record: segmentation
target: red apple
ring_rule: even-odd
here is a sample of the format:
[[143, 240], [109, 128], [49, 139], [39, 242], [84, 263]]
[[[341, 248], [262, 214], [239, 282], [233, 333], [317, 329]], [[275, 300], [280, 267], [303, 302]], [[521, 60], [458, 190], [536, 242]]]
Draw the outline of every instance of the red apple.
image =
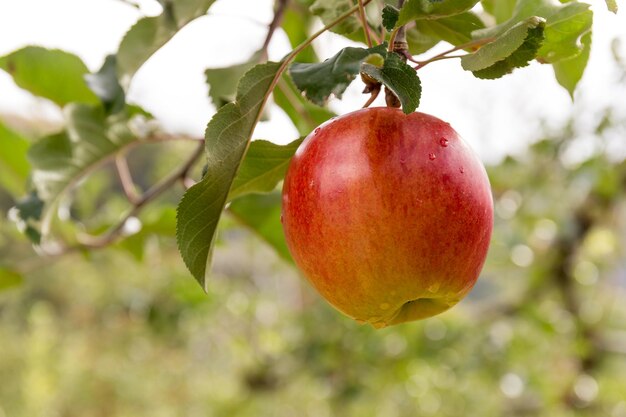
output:
[[487, 254], [493, 223], [493, 206], [489, 181], [482, 163], [448, 123], [424, 113], [405, 114], [394, 108], [367, 108], [333, 119], [320, 126], [306, 138], [291, 161], [283, 187], [282, 220], [287, 243], [296, 263], [313, 286], [336, 308], [360, 322], [368, 322], [377, 328], [436, 315], [452, 307], [469, 292], [477, 280]]

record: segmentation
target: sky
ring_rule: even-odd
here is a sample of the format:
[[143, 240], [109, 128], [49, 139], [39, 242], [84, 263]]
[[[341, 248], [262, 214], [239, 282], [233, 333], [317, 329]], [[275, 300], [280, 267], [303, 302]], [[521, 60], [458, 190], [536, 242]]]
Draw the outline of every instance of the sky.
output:
[[[568, 93], [557, 84], [550, 66], [534, 63], [496, 81], [479, 80], [461, 69], [458, 60], [439, 61], [419, 70], [423, 88], [420, 110], [450, 122], [486, 162], [496, 162], [505, 155], [520, 153], [529, 141], [535, 139], [542, 124], [558, 127], [574, 112], [581, 115], [581, 123], [591, 126], [599, 111], [608, 103], [623, 102], [617, 109], [626, 118], [625, 90], [615, 88], [616, 74], [611, 64], [611, 39], [622, 38], [621, 53], [626, 57], [626, 9], [617, 15], [608, 12], [602, 0], [590, 0], [595, 16], [592, 53], [590, 63], [572, 103]], [[244, 61], [261, 46], [272, 16], [273, 0], [217, 0], [207, 15], [192, 22], [146, 62], [136, 75], [128, 92], [128, 100], [142, 106], [154, 114], [168, 131], [202, 136], [207, 123], [215, 110], [209, 102], [203, 72], [205, 68], [227, 66]], [[0, 56], [27, 45], [37, 45], [65, 50], [79, 55], [91, 70], [97, 70], [107, 54], [114, 53], [125, 32], [142, 16], [159, 14], [161, 8], [155, 0], [137, 0], [140, 10], [120, 0], [0, 0]], [[0, 71], [0, 113], [60, 119], [60, 112], [54, 105], [20, 90], [6, 73]], [[275, 106], [270, 106], [270, 121], [260, 123], [253, 138], [285, 143], [297, 138], [297, 132], [283, 112]], [[332, 98], [328, 104], [336, 113], [343, 114], [360, 108], [367, 98], [360, 93], [364, 85], [357, 79], [348, 89], [341, 100]], [[354, 44], [330, 33], [321, 37], [314, 45], [322, 58], [331, 57], [342, 48]], [[286, 35], [280, 29], [274, 37], [269, 50], [270, 59], [278, 60], [290, 50]], [[585, 148], [585, 138], [579, 138], [578, 157], [593, 150]], [[374, 105], [385, 105], [381, 97]], [[617, 151], [626, 153], [622, 147]]]

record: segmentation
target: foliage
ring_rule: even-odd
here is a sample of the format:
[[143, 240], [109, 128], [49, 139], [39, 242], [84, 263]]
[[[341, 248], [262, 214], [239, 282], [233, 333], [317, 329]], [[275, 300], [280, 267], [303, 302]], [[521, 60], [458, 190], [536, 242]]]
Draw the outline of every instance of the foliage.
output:
[[[498, 4], [485, 0], [482, 12], [475, 10], [476, 0], [409, 0], [398, 10], [386, 4], [380, 20], [371, 19], [372, 10], [381, 10], [383, 5], [375, 1], [363, 1], [369, 12], [364, 20], [357, 18], [359, 6], [344, 0], [318, 0], [293, 6], [281, 1], [277, 3], [276, 18], [264, 47], [246, 62], [227, 68], [211, 68], [205, 71], [211, 99], [219, 110], [209, 123], [205, 136], [206, 167], [204, 177], [186, 193], [178, 209], [178, 241], [182, 256], [194, 276], [205, 287], [210, 269], [210, 254], [218, 222], [227, 202], [246, 193], [271, 191], [282, 176], [281, 171], [255, 178], [253, 188], [239, 186], [249, 173], [239, 168], [249, 148], [254, 129], [272, 92], [303, 135], [331, 116], [300, 97], [295, 87], [316, 105], [323, 105], [332, 94], [338, 98], [359, 73], [368, 80], [366, 91], [375, 97], [383, 85], [407, 114], [419, 106], [422, 84], [407, 59], [416, 61], [418, 70], [425, 65], [449, 57], [447, 52], [420, 61], [410, 56], [409, 51], [418, 49], [423, 55], [442, 40], [465, 52], [461, 59], [461, 67], [480, 78], [498, 78], [536, 59], [554, 64], [556, 79], [572, 94], [585, 68], [589, 53], [592, 14], [585, 3], [574, 1], [556, 5], [547, 0], [523, 0]], [[9, 73], [20, 87], [64, 107], [66, 128], [36, 142], [28, 152], [32, 170], [32, 187], [44, 204], [42, 218], [26, 221], [17, 209], [14, 216], [46, 252], [57, 245], [73, 247], [75, 241], [87, 249], [120, 238], [125, 224], [114, 225], [99, 240], [73, 238], [54, 232], [57, 211], [74, 187], [95, 170], [115, 158], [118, 168], [125, 163], [119, 157], [138, 144], [148, 142], [159, 133], [146, 126], [152, 115], [125, 102], [125, 95], [133, 76], [145, 61], [187, 24], [206, 13], [213, 4], [213, 0], [188, 0], [174, 3], [165, 2], [161, 15], [140, 19], [122, 39], [117, 53], [108, 57], [99, 71], [91, 75], [79, 58], [66, 52], [35, 47], [27, 47], [0, 58], [0, 67]], [[324, 62], [316, 62], [308, 44], [326, 29], [365, 40], [365, 32], [379, 33], [383, 24], [392, 32], [376, 46], [345, 48]], [[283, 26], [295, 50], [279, 63], [263, 63], [268, 42], [284, 14]], [[408, 50], [396, 51], [385, 42], [396, 40], [401, 25], [416, 22], [407, 32]], [[311, 35], [303, 30], [311, 15], [319, 16], [326, 25], [321, 31]], [[146, 203], [133, 194], [133, 184], [125, 184], [124, 190], [137, 212]], [[262, 152], [252, 156], [260, 164], [272, 165], [272, 152]], [[6, 171], [24, 169], [5, 163], [1, 166]], [[497, 25], [485, 26], [490, 17], [496, 18]], [[294, 113], [294, 102], [300, 108]]]

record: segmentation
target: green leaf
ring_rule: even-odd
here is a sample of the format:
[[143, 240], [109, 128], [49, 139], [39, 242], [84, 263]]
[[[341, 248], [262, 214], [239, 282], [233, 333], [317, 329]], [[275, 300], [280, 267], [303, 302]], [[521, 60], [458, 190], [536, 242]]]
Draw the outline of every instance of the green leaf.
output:
[[41, 239], [41, 235], [38, 230], [40, 221], [44, 207], [44, 203], [35, 192], [31, 192], [29, 195], [17, 202], [16, 206], [9, 211], [9, 217], [16, 225], [19, 231], [23, 233], [35, 244], [39, 244]]
[[413, 55], [418, 55], [424, 53], [432, 48], [440, 42], [440, 38], [427, 35], [420, 31], [414, 26], [407, 29], [406, 32], [406, 37], [409, 47], [409, 52]]
[[286, 243], [280, 219], [281, 213], [281, 193], [276, 192], [268, 194], [253, 194], [237, 199], [230, 204], [228, 211], [235, 219], [247, 227], [263, 240], [275, 249], [281, 258], [290, 262], [293, 262]]
[[90, 104], [98, 104], [98, 99], [88, 87], [83, 77], [89, 72], [87, 68], [80, 58], [72, 54], [59, 50], [54, 50], [33, 46], [28, 46], [0, 58], [0, 68], [10, 74], [17, 85], [35, 95], [49, 99], [60, 106], [64, 106], [70, 102], [78, 102]]
[[231, 200], [239, 197], [245, 194], [256, 193], [266, 193], [274, 190], [277, 184], [283, 179], [289, 164], [290, 160], [302, 141], [302, 138], [283, 146], [262, 140], [256, 140], [251, 142], [237, 174], [232, 184], [228, 199]]
[[13, 196], [20, 196], [24, 194], [26, 183], [30, 169], [26, 156], [27, 150], [29, 146], [29, 141], [10, 129], [0, 122], [0, 185], [10, 192]]
[[383, 84], [392, 91], [393, 91], [400, 100], [404, 113], [408, 114], [414, 111], [419, 105], [421, 94], [421, 87], [420, 80], [415, 70], [400, 58], [397, 54], [392, 52], [388, 54], [381, 68], [371, 64], [365, 63], [361, 66], [361, 71]]
[[480, 0], [408, 0], [404, 5], [400, 11], [399, 18], [395, 26], [398, 27], [404, 25], [413, 20], [420, 19], [437, 19], [452, 16], [462, 13], [471, 9]]
[[320, 63], [311, 64], [303, 63], [295, 63], [290, 66], [289, 73], [297, 88], [304, 93], [309, 100], [318, 105], [323, 105], [331, 94], [333, 94], [340, 99], [342, 94], [359, 72], [361, 64], [366, 58], [372, 54], [377, 53], [382, 55], [386, 55], [386, 48], [383, 44], [369, 49], [362, 48], [348, 47], [343, 49], [334, 56]]
[[582, 52], [583, 48], [581, 41], [582, 36], [591, 31], [593, 19], [593, 13], [589, 8], [589, 4], [577, 3], [570, 3], [549, 17], [546, 24], [545, 41], [539, 52], [538, 57], [541, 62], [546, 62], [553, 63], [565, 59], [573, 58]]
[[510, 72], [515, 68], [525, 66], [535, 57], [543, 39], [543, 34], [545, 22], [542, 18], [532, 17], [515, 25], [500, 36], [496, 40], [485, 45], [476, 52], [465, 56], [461, 60], [462, 66], [465, 70], [472, 71], [476, 77], [488, 79], [498, 78]]
[[387, 5], [383, 8], [382, 15], [382, 23], [386, 30], [391, 31], [393, 30], [399, 17], [399, 10], [391, 5]]
[[115, 55], [109, 55], [105, 58], [105, 62], [97, 73], [85, 75], [86, 81], [90, 88], [100, 99], [108, 113], [112, 114], [118, 112], [124, 108], [125, 104], [125, 94], [118, 80], [116, 71], [117, 65], [117, 60]]
[[[310, 12], [314, 15], [319, 16], [324, 24], [326, 25], [332, 22], [345, 13], [354, 6], [353, 0], [316, 0], [310, 7]], [[340, 23], [332, 28], [331, 31], [340, 34], [349, 34], [354, 32], [360, 28], [360, 23], [357, 17], [351, 15]]]
[[20, 218], [26, 221], [32, 220], [37, 221], [41, 219], [44, 207], [44, 203], [35, 192], [31, 192], [28, 196], [24, 198], [19, 201], [16, 207], [20, 210]]
[[455, 46], [466, 44], [472, 40], [472, 32], [476, 30], [484, 29], [485, 25], [478, 16], [471, 12], [466, 12], [453, 16], [435, 20], [416, 20], [416, 28], [422, 33], [433, 38], [441, 39]]
[[567, 90], [572, 98], [573, 100], [575, 88], [582, 77], [588, 61], [591, 47], [591, 32], [587, 32], [582, 38], [581, 41], [583, 45], [583, 50], [579, 55], [569, 59], [560, 61], [553, 64], [553, 67], [557, 81]]
[[511, 18], [513, 14], [516, 4], [516, 0], [481, 0], [481, 3], [485, 11], [493, 16], [498, 24], [503, 22]]
[[258, 51], [246, 62], [229, 67], [221, 68], [210, 68], [205, 70], [206, 81], [209, 86], [209, 95], [214, 105], [218, 108], [235, 100], [238, 82], [242, 76], [259, 62], [261, 57], [261, 52]]
[[176, 0], [178, 1], [165, 3], [163, 14], [158, 16], [142, 18], [128, 31], [122, 40], [117, 55], [117, 70], [122, 86], [127, 89], [133, 76], [146, 60], [165, 44], [181, 29], [196, 18], [205, 15], [215, 0]]
[[4, 291], [21, 285], [23, 282], [23, 276], [18, 272], [8, 268], [0, 266], [0, 291]]
[[44, 238], [48, 233], [54, 210], [61, 197], [81, 179], [115, 155], [118, 151], [137, 139], [126, 125], [126, 120], [119, 117], [112, 117], [106, 118], [102, 109], [81, 105], [73, 104], [66, 107], [64, 112], [66, 121], [67, 131], [41, 139], [32, 146], [27, 154], [33, 168], [32, 179], [40, 198], [46, 203], [42, 220], [42, 234]]
[[318, 106], [303, 97], [295, 86], [290, 78], [287, 74], [283, 74], [280, 81], [273, 92], [273, 97], [274, 101], [289, 117], [301, 136], [305, 136], [318, 126], [336, 115], [325, 107]]
[[474, 33], [474, 38], [496, 37], [523, 21], [534, 16], [542, 17], [546, 20], [544, 34], [544, 40], [537, 56], [538, 61], [546, 63], [553, 63], [563, 59], [570, 59], [582, 52], [583, 46], [580, 40], [583, 35], [591, 30], [593, 15], [587, 3], [569, 2], [562, 4], [546, 0], [519, 0], [516, 6], [513, 17], [504, 23], [488, 29], [478, 31]]
[[606, 2], [608, 10], [616, 14], [618, 11], [618, 7], [617, 0], [606, 0]]
[[206, 140], [207, 166], [206, 173], [202, 180], [187, 190], [178, 206], [177, 215], [177, 243], [183, 259], [188, 268], [201, 285], [206, 290], [206, 277], [213, 243], [218, 222], [225, 205], [233, 181], [236, 175], [257, 122], [282, 64], [270, 62], [253, 67], [241, 80], [238, 87], [236, 101], [221, 107], [208, 124], [205, 136]]

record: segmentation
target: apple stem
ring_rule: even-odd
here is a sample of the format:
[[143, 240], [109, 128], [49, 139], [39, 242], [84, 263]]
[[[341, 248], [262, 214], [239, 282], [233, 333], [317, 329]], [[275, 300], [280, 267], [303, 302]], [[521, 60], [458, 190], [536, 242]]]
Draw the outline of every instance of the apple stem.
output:
[[396, 108], [400, 108], [401, 106], [401, 102], [394, 92], [389, 89], [388, 87], [385, 87], [385, 99], [387, 107]]
[[378, 96], [380, 92], [380, 88], [379, 88], [371, 90], [370, 92], [370, 96], [363, 106], [363, 108], [366, 108], [370, 106], [375, 100]]

